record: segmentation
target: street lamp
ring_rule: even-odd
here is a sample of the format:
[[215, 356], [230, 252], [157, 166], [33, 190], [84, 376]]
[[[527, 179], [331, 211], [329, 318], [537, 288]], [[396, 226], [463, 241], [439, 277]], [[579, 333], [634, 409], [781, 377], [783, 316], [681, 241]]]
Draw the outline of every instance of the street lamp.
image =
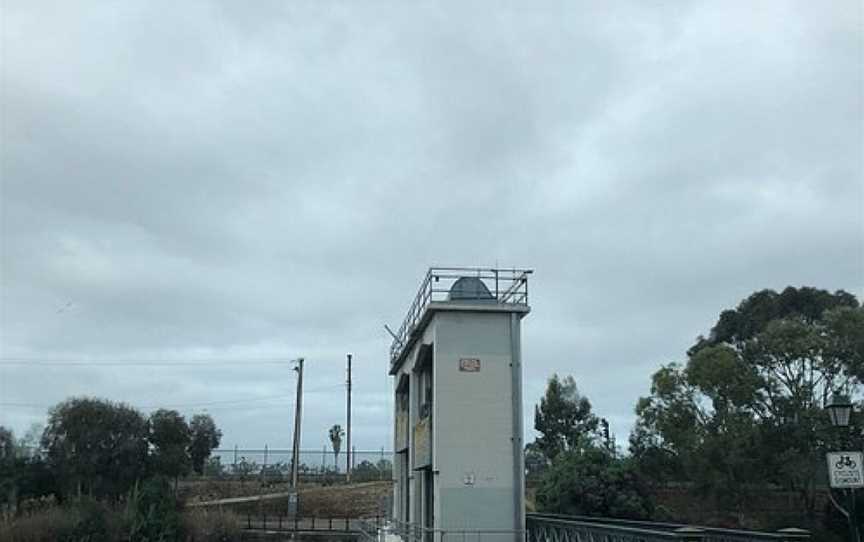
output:
[[[860, 527], [858, 523], [858, 514], [856, 506], [856, 489], [864, 485], [864, 455], [859, 451], [850, 451], [846, 452], [831, 452], [827, 453], [829, 476], [829, 496], [832, 503], [849, 521], [851, 542], [860, 542]], [[825, 406], [833, 426], [839, 428], [848, 428], [853, 407], [850, 397], [843, 394], [833, 394], [830, 400]], [[841, 491], [848, 491], [850, 508], [845, 510], [834, 498], [830, 489], [837, 489]]]
[[825, 408], [828, 412], [832, 425], [836, 427], [848, 427], [853, 406], [849, 397], [841, 394], [834, 394], [826, 405]]

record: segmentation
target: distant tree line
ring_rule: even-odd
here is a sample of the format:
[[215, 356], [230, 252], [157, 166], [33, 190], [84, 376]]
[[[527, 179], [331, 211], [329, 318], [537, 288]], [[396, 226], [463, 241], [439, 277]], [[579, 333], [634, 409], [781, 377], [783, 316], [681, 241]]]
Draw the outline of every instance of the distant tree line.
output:
[[127, 494], [138, 483], [153, 476], [162, 476], [175, 481], [190, 472], [203, 473], [207, 460], [220, 441], [221, 433], [210, 416], [203, 414], [196, 415], [188, 422], [177, 411], [162, 409], [155, 411], [148, 417], [128, 405], [92, 398], [72, 398], [57, 405], [50, 410], [48, 420], [36, 450], [25, 449], [8, 429], [0, 427], [0, 503], [13, 506], [23, 499], [34, 498], [54, 494], [60, 501], [84, 496], [100, 499], [115, 500]]
[[[535, 427], [541, 436], [526, 448], [526, 468], [538, 482], [537, 503], [541, 509], [569, 513], [632, 518], [660, 517], [674, 520], [675, 510], [657, 510], [652, 497], [654, 489], [672, 484], [691, 489], [698, 496], [707, 497], [742, 526], [748, 522], [748, 504], [756, 492], [775, 487], [797, 495], [798, 507], [793, 517], [776, 520], [814, 526], [817, 516], [832, 517], [834, 511], [817, 509], [817, 492], [826, 485], [825, 451], [835, 449], [862, 449], [864, 429], [860, 389], [864, 379], [864, 310], [852, 293], [788, 287], [781, 292], [765, 290], [752, 294], [734, 309], [723, 311], [707, 336], [698, 337], [684, 361], [665, 364], [652, 376], [650, 394], [637, 400], [637, 421], [629, 440], [629, 455], [618, 452], [598, 430], [599, 422], [587, 398], [580, 395], [572, 378], [553, 377], [535, 413]], [[832, 427], [824, 410], [825, 401], [836, 391], [853, 396], [857, 412], [848, 431]]]

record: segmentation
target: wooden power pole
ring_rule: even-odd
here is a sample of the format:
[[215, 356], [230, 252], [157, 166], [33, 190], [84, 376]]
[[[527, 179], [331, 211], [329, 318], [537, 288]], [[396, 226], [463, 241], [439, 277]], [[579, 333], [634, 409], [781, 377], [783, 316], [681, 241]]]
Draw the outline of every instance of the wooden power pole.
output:
[[296, 402], [292, 457], [291, 479], [292, 488], [296, 490], [298, 483], [299, 452], [300, 444], [302, 408], [302, 392], [303, 376], [304, 358], [297, 359], [297, 366], [293, 369], [298, 372], [298, 378], [296, 396]]
[[352, 355], [347, 353], [347, 436], [346, 459], [346, 481], [350, 484], [351, 478], [352, 459], [351, 436], [351, 402], [352, 380]]

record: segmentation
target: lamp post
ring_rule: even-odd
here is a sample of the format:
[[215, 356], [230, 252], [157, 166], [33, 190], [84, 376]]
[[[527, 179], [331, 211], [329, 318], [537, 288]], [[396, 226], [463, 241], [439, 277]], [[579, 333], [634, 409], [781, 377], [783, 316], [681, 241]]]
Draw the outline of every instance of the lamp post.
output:
[[[850, 538], [852, 542], [861, 542], [856, 505], [856, 487], [862, 487], [861, 469], [863, 469], [861, 452], [848, 452], [832, 453], [828, 452], [829, 483], [829, 496], [832, 487], [848, 489], [849, 501], [849, 510], [845, 510], [836, 502], [832, 495], [831, 501], [839, 511], [847, 517], [850, 528]], [[834, 394], [824, 408], [828, 413], [832, 426], [843, 429], [849, 427], [853, 406], [849, 396], [841, 394]], [[850, 458], [857, 457], [858, 462]]]
[[828, 411], [829, 417], [833, 426], [843, 428], [848, 427], [853, 406], [849, 397], [841, 394], [834, 394], [824, 408]]

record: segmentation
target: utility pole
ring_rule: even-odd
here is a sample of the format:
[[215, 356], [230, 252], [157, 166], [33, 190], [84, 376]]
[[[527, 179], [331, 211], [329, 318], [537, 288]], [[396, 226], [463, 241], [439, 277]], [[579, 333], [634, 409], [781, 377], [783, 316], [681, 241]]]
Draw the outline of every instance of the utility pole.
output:
[[296, 404], [294, 430], [292, 456], [291, 481], [293, 490], [297, 490], [298, 482], [299, 450], [300, 445], [302, 404], [302, 392], [303, 376], [304, 358], [301, 357], [296, 360], [297, 366], [293, 369], [298, 372], [298, 378], [296, 396]]
[[346, 480], [349, 484], [351, 481], [351, 470], [352, 465], [351, 460], [352, 455], [351, 450], [351, 402], [352, 380], [352, 354], [348, 353], [347, 356], [347, 435], [346, 458]]

